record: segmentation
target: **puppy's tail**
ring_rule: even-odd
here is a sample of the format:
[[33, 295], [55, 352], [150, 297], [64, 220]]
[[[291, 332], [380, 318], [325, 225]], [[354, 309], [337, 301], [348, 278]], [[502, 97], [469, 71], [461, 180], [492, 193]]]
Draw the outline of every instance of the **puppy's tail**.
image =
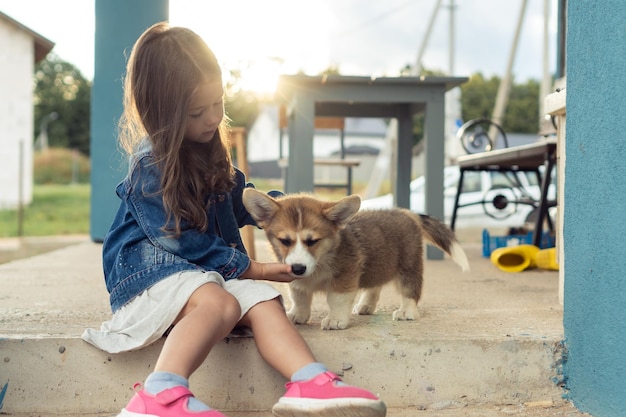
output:
[[444, 224], [435, 218], [427, 215], [420, 214], [421, 226], [424, 233], [424, 238], [431, 243], [450, 255], [453, 261], [459, 265], [463, 271], [469, 271], [469, 263], [465, 253], [456, 238], [453, 232]]

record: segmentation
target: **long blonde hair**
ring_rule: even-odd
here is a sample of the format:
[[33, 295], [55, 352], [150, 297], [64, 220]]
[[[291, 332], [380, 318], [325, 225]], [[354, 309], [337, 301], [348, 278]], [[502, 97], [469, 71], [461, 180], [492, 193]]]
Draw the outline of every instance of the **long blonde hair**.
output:
[[207, 197], [208, 193], [228, 192], [234, 185], [234, 170], [230, 156], [227, 132], [227, 117], [223, 119], [213, 139], [204, 145], [183, 139], [192, 95], [200, 84], [210, 81], [221, 81], [221, 69], [213, 53], [202, 39], [194, 32], [186, 28], [169, 26], [165, 21], [152, 26], [143, 33], [134, 45], [128, 61], [124, 84], [124, 109], [119, 125], [119, 141], [122, 148], [130, 155], [136, 152], [144, 137], [148, 136], [152, 144], [152, 153], [161, 172], [161, 192], [168, 219], [164, 229], [172, 232], [176, 236], [180, 236], [182, 220], [204, 232], [208, 226], [206, 211], [209, 203]]

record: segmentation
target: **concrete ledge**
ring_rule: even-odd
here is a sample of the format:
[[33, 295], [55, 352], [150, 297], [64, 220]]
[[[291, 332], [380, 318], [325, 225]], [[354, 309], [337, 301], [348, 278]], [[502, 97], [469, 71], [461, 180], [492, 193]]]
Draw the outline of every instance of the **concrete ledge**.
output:
[[[346, 382], [363, 386], [381, 395], [390, 408], [405, 410], [535, 402], [559, 402], [562, 392], [558, 385], [563, 333], [561, 307], [558, 303], [558, 276], [557, 272], [536, 270], [517, 274], [504, 274], [480, 256], [480, 246], [465, 246], [473, 270], [465, 275], [450, 260], [425, 262], [425, 291], [420, 304], [420, 317], [413, 322], [392, 322], [391, 314], [400, 301], [392, 288], [384, 289], [376, 315], [354, 317], [351, 327], [343, 331], [321, 331], [318, 324], [328, 310], [323, 299], [316, 296], [311, 324], [298, 327], [318, 358], [334, 371], [343, 372]], [[0, 387], [9, 382], [2, 412], [71, 415], [90, 413], [113, 414], [125, 405], [132, 393], [132, 385], [144, 379], [152, 369], [161, 347], [161, 342], [137, 352], [113, 355], [100, 351], [78, 338], [85, 327], [98, 327], [110, 314], [101, 271], [100, 245], [88, 242], [0, 266]], [[252, 339], [234, 338], [220, 342], [192, 378], [192, 388], [197, 396], [224, 411], [269, 410], [284, 390], [284, 380], [260, 358]], [[258, 238], [257, 253], [262, 257], [266, 249]], [[286, 297], [287, 285], [275, 285]]]
[[[364, 386], [379, 394], [390, 407], [413, 407], [424, 408], [437, 403], [448, 402], [452, 404], [506, 404], [559, 399], [562, 391], [554, 384], [561, 355], [559, 340], [531, 337], [478, 338], [471, 340], [454, 337], [433, 339], [420, 337], [418, 322], [395, 322], [384, 320], [378, 323], [332, 332], [318, 330], [315, 326], [303, 326], [303, 334], [318, 357], [336, 372], [343, 372], [346, 382]], [[142, 381], [153, 367], [161, 347], [161, 342], [140, 351], [114, 355], [98, 350], [76, 337], [25, 338], [5, 338], [0, 340], [0, 376], [8, 379], [9, 386], [3, 410], [10, 413], [24, 412], [77, 413], [115, 412], [125, 405], [132, 393], [131, 388], [134, 382]], [[196, 395], [221, 410], [268, 410], [284, 391], [284, 379], [261, 359], [251, 338], [231, 338], [217, 345], [207, 360], [192, 378], [191, 383]]]

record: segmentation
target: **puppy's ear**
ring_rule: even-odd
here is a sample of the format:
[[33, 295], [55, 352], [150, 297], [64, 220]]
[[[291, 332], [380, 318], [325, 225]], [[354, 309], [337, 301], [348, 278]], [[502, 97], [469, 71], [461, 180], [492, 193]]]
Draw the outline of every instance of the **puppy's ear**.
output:
[[361, 200], [358, 195], [351, 195], [338, 201], [329, 207], [323, 210], [323, 213], [325, 217], [334, 222], [340, 227], [344, 227], [349, 220], [357, 213], [360, 207]]
[[265, 225], [270, 222], [280, 207], [273, 198], [266, 194], [258, 190], [251, 188], [246, 188], [243, 193], [242, 202], [259, 227], [264, 228]]

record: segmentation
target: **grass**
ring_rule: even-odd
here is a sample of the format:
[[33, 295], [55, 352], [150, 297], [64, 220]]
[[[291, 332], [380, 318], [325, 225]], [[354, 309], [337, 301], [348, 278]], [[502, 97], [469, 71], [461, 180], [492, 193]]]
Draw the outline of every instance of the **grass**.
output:
[[[32, 203], [25, 207], [20, 220], [20, 213], [16, 210], [0, 210], [0, 238], [72, 235], [89, 235], [90, 225], [90, 212], [89, 158], [67, 149], [59, 148], [52, 148], [44, 152], [40, 152], [35, 155], [34, 166], [35, 183]], [[265, 191], [283, 189], [283, 181], [279, 179], [261, 179], [253, 178], [249, 180], [254, 183], [257, 189]], [[345, 189], [327, 189], [319, 188], [314, 191], [320, 198], [333, 201], [345, 197]], [[353, 185], [353, 192], [357, 194], [363, 191], [366, 185], [355, 181]]]
[[[90, 184], [59, 185], [34, 185], [32, 203], [23, 209], [22, 236], [39, 236], [85, 234], [89, 234]], [[17, 210], [0, 210], [0, 237], [17, 237], [19, 228], [19, 216]]]
[[[22, 236], [28, 237], [35, 236], [43, 236], [89, 234], [90, 188], [90, 184], [74, 184], [69, 185], [51, 184], [47, 185], [34, 185], [33, 202], [23, 210]], [[19, 218], [17, 210], [0, 210], [0, 238], [17, 237], [19, 228], [18, 224]], [[280, 191], [283, 187], [282, 180], [251, 179], [257, 188], [264, 191], [275, 189]], [[336, 200], [346, 195], [344, 190], [328, 189], [317, 189], [316, 194], [322, 198], [330, 200]], [[355, 193], [364, 187], [355, 183]]]

